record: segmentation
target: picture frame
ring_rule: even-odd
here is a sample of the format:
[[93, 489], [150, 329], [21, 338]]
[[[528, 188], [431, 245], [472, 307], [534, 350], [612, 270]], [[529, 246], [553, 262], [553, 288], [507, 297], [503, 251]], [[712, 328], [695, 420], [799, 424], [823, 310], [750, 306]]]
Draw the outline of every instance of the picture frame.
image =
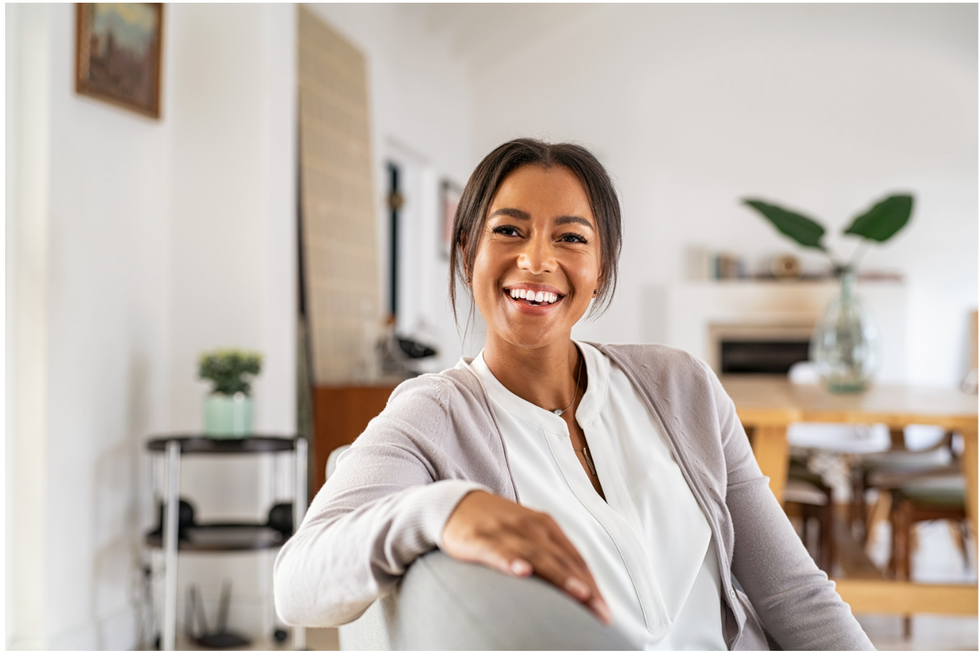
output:
[[76, 8], [76, 92], [156, 119], [160, 118], [162, 40], [163, 36], [163, 5], [159, 3], [77, 3]]
[[453, 225], [456, 212], [463, 188], [449, 179], [442, 179], [440, 186], [441, 223], [439, 248], [442, 258], [449, 260], [452, 243]]

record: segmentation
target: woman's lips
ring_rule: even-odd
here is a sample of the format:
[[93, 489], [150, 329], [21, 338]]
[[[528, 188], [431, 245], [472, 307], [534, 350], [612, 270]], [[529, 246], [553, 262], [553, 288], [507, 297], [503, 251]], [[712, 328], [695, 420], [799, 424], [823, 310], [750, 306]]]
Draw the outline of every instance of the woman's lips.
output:
[[513, 300], [523, 300], [529, 303], [545, 303], [552, 304], [563, 298], [557, 292], [547, 291], [537, 291], [520, 288], [513, 288], [506, 291]]
[[[504, 294], [515, 308], [520, 312], [531, 315], [540, 315], [549, 312], [557, 306], [566, 297], [556, 292], [536, 291], [528, 289], [512, 289], [504, 289]], [[521, 298], [522, 290], [525, 296]], [[540, 295], [541, 300], [537, 300]]]

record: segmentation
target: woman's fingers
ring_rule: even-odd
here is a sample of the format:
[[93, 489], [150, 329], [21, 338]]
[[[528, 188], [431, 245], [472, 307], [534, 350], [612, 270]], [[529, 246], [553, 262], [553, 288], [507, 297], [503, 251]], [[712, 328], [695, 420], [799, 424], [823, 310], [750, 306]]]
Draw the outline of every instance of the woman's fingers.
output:
[[443, 549], [452, 557], [465, 561], [479, 563], [513, 576], [524, 577], [534, 574], [551, 583], [591, 609], [602, 622], [609, 623], [611, 619], [610, 613], [584, 560], [551, 516], [529, 509], [504, 498], [481, 491], [474, 491], [463, 498], [449, 518], [443, 532]]
[[560, 547], [547, 544], [528, 553], [528, 559], [534, 567], [534, 573], [567, 593], [590, 608], [600, 620], [607, 624], [611, 622], [610, 612], [588, 568], [579, 568], [564, 555]]
[[532, 565], [523, 559], [514, 559], [509, 562], [508, 566], [511, 572], [517, 576], [524, 577], [532, 574], [534, 570]]

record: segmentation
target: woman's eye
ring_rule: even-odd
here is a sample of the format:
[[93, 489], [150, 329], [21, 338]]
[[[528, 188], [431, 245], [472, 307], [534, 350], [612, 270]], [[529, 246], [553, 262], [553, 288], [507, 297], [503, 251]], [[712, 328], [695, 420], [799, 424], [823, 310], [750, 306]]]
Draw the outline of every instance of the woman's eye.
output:
[[583, 243], [587, 243], [586, 238], [579, 234], [575, 233], [567, 233], [559, 236], [559, 241], [564, 242]]
[[515, 236], [519, 234], [516, 228], [512, 226], [508, 226], [499, 226], [494, 228], [493, 231], [496, 234], [500, 234], [508, 236]]

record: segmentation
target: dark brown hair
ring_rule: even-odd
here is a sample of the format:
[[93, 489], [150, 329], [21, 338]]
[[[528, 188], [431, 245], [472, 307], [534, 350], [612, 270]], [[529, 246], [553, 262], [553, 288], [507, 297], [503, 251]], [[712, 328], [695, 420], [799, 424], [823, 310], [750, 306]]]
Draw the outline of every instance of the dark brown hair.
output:
[[[465, 280], [473, 265], [482, 235], [489, 207], [500, 185], [510, 173], [525, 165], [536, 165], [546, 168], [561, 166], [574, 173], [585, 189], [599, 231], [602, 284], [589, 312], [590, 316], [597, 316], [607, 308], [615, 291], [622, 236], [621, 211], [615, 188], [607, 172], [591, 152], [581, 146], [568, 143], [549, 144], [538, 140], [521, 138], [510, 141], [496, 148], [481, 161], [470, 177], [461, 195], [454, 218], [450, 256], [450, 296], [454, 314], [456, 314], [456, 280]], [[464, 241], [468, 243], [464, 260], [462, 245]]]

